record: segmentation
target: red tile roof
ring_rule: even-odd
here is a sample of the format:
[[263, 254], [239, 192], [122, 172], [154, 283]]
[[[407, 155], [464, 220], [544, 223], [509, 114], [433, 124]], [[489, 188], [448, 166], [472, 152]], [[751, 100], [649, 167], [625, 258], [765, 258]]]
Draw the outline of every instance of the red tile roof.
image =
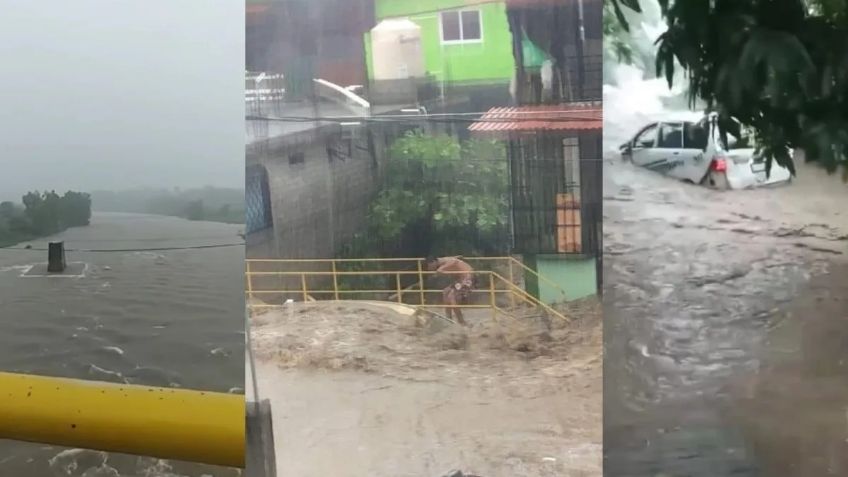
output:
[[522, 132], [545, 131], [600, 131], [603, 127], [603, 115], [600, 103], [573, 103], [569, 104], [525, 106], [519, 107], [499, 107], [491, 109], [469, 127], [469, 131], [486, 132]]

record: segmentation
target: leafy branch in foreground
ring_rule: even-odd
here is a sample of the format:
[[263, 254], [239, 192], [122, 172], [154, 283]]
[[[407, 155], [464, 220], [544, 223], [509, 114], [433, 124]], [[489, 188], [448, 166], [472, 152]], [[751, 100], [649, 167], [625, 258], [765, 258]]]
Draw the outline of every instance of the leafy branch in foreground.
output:
[[615, 18], [615, 13], [612, 3], [604, 3], [603, 27], [603, 40], [606, 48], [615, 54], [617, 60], [630, 65], [633, 61], [633, 51], [631, 47], [624, 38], [628, 32], [625, 28], [627, 24], [626, 21], [622, 23]]
[[[729, 124], [731, 116], [753, 130], [759, 149], [770, 165], [773, 160], [795, 172], [791, 149], [802, 148], [807, 160], [818, 161], [831, 173], [843, 165], [844, 178], [848, 179], [848, 109], [848, 19], [845, 0], [692, 0], [681, 1], [658, 0], [668, 28], [657, 41], [656, 69], [658, 76], [664, 75], [671, 87], [674, 77], [675, 59], [687, 73], [690, 101], [703, 100], [709, 109], [719, 113], [720, 124]], [[639, 0], [606, 0], [622, 28], [629, 31], [623, 8], [641, 12]]]

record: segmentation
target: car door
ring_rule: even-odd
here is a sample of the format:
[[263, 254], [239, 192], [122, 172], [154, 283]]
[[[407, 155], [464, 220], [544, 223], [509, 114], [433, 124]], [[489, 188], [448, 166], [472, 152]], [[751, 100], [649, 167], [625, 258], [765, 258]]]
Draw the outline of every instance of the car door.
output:
[[656, 160], [653, 165], [646, 166], [665, 174], [682, 180], [686, 174], [682, 171], [685, 169], [683, 158], [681, 154], [683, 150], [683, 122], [665, 122], [660, 125], [656, 142]]
[[635, 165], [644, 167], [655, 160], [654, 148], [659, 127], [659, 124], [655, 123], [647, 126], [640, 131], [634, 138], [630, 147], [630, 157]]
[[697, 184], [701, 182], [706, 175], [710, 166], [710, 162], [707, 158], [706, 150], [709, 134], [705, 123], [697, 123], [685, 122], [683, 125], [683, 147], [679, 155], [683, 163], [680, 167], [679, 176], [682, 180], [690, 181]]

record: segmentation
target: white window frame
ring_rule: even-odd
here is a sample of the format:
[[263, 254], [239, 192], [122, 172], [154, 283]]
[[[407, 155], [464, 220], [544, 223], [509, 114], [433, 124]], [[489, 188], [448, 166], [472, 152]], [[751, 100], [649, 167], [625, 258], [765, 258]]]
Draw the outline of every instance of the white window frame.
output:
[[[481, 9], [473, 9], [446, 10], [438, 13], [439, 35], [440, 43], [444, 45], [466, 44], [477, 43], [482, 43], [484, 38], [484, 33]], [[464, 39], [463, 25], [461, 16], [463, 12], [476, 12], [480, 29], [480, 37], [476, 39]], [[444, 40], [443, 21], [443, 13], [453, 13], [457, 15], [459, 21], [460, 39], [458, 40]]]

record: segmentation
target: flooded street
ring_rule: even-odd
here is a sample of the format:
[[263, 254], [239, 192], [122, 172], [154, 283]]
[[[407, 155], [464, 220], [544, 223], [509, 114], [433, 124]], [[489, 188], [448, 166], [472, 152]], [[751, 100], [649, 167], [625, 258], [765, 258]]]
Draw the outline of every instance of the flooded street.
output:
[[[0, 250], [0, 369], [5, 371], [159, 386], [166, 386], [241, 393], [244, 383], [243, 246], [198, 249], [160, 250], [241, 243], [239, 226], [207, 222], [191, 222], [177, 218], [129, 214], [94, 213], [91, 226], [71, 229], [50, 240], [64, 240], [70, 272], [65, 276], [43, 277], [37, 271], [47, 260], [46, 239], [29, 242], [33, 250]], [[0, 475], [55, 476], [229, 476], [238, 474], [232, 470], [152, 459], [0, 441]]]
[[[848, 307], [839, 298], [846, 290], [845, 240], [848, 235], [848, 216], [842, 213], [848, 187], [812, 166], [800, 165], [798, 179], [788, 186], [771, 189], [723, 192], [677, 182], [612, 158], [607, 161], [604, 192], [605, 274], [604, 315], [605, 325], [605, 472], [612, 476], [675, 476], [774, 475], [797, 476], [840, 475], [848, 474], [848, 417], [848, 345], [845, 318]], [[830, 346], [815, 347], [830, 338]]]

